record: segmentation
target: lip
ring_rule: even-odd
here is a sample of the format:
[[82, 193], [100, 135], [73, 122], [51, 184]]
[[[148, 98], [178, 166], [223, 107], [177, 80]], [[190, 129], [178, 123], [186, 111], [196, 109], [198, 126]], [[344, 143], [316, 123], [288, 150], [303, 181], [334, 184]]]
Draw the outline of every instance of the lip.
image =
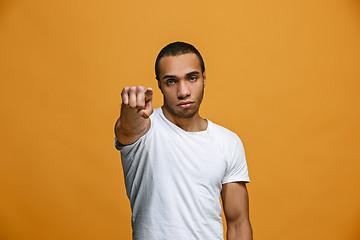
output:
[[191, 105], [195, 103], [192, 101], [184, 101], [186, 102], [181, 102], [177, 105], [182, 108], [187, 108], [191, 106]]

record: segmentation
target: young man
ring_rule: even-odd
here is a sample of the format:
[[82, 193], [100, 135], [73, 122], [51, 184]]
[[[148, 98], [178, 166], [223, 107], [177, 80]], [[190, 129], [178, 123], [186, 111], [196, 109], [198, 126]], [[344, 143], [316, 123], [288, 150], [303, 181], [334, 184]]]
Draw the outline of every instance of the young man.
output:
[[152, 103], [152, 89], [140, 86], [134, 87], [125, 87], [121, 92], [122, 100], [121, 114], [115, 125], [116, 148], [121, 151], [121, 157], [125, 179], [126, 190], [131, 204], [133, 236], [133, 240], [157, 240], [161, 239], [186, 240], [199, 239], [208, 240], [223, 239], [223, 227], [221, 217], [221, 211], [220, 196], [221, 196], [227, 224], [227, 240], [252, 240], [252, 233], [249, 217], [248, 196], [245, 183], [249, 180], [243, 145], [236, 134], [200, 116], [199, 109], [203, 96], [206, 79], [204, 63], [200, 54], [192, 45], [181, 42], [176, 42], [168, 45], [160, 51], [156, 61], [155, 68], [158, 85], [163, 95], [164, 102], [162, 107], [153, 110]]

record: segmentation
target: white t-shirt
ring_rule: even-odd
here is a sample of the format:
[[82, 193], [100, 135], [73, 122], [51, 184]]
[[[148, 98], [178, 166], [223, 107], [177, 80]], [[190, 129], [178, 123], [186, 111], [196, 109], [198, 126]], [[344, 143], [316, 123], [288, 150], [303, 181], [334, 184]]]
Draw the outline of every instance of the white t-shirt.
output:
[[116, 148], [121, 151], [121, 156], [125, 180], [126, 190], [132, 209], [133, 240], [190, 240], [197, 239], [206, 240], [223, 239], [223, 227], [221, 217], [220, 195], [223, 184], [238, 181], [249, 182], [248, 171], [242, 142], [236, 134], [208, 120], [208, 126], [206, 130], [198, 132], [187, 132], [170, 122], [164, 115], [161, 108], [157, 108], [150, 117], [151, 121], [151, 126], [148, 132], [133, 144], [121, 147], [115, 138]]

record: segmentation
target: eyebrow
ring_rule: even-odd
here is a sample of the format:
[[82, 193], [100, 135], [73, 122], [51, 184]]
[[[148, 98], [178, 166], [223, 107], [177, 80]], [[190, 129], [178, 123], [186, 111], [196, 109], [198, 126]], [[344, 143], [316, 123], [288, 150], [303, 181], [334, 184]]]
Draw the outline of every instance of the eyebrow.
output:
[[192, 75], [199, 74], [199, 71], [193, 71], [186, 74], [186, 76], [188, 76]]
[[[162, 78], [164, 79], [173, 78], [177, 78], [177, 76], [175, 75], [166, 75]], [[199, 74], [199, 71], [193, 71], [188, 73], [184, 76], [191, 76], [189, 75]]]
[[171, 78], [176, 78], [176, 76], [174, 75], [166, 75], [162, 78], [164, 79]]

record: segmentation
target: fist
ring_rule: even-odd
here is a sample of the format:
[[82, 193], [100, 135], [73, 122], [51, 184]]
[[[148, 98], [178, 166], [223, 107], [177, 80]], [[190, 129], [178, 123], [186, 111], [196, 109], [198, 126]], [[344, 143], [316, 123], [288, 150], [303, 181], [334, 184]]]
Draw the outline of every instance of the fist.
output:
[[129, 108], [134, 109], [140, 117], [147, 118], [151, 115], [153, 111], [152, 104], [153, 91], [152, 88], [146, 88], [142, 86], [135, 86], [133, 87], [127, 87], [123, 88], [121, 95], [122, 99], [122, 105]]

